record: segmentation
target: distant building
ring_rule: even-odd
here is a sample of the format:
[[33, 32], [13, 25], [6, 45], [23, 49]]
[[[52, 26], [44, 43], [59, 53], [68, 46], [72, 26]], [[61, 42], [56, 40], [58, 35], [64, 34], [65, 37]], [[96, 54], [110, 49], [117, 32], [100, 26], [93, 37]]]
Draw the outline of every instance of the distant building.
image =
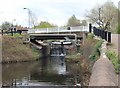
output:
[[21, 25], [16, 27], [17, 32], [19, 32], [23, 34], [27, 34], [28, 28], [26, 27], [22, 27]]

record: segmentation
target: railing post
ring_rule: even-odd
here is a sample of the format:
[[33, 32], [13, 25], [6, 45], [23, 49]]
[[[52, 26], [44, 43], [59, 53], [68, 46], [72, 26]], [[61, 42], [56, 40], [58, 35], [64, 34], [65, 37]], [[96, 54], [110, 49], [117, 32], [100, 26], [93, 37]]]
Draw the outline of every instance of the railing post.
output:
[[108, 42], [111, 43], [111, 32], [108, 32]]
[[91, 34], [92, 28], [92, 24], [90, 22], [89, 27], [89, 31]]
[[105, 29], [105, 39], [107, 42], [107, 31]]

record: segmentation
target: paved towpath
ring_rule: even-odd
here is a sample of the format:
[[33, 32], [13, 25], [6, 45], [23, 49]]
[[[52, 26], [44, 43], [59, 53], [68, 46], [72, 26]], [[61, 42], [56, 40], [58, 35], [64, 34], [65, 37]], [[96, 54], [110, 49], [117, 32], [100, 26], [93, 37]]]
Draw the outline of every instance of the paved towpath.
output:
[[[113, 45], [110, 49], [115, 51], [116, 53], [120, 55], [120, 34], [112, 34], [111, 41]], [[120, 88], [120, 74], [119, 72], [118, 78], [118, 82], [119, 88]]]
[[117, 34], [112, 34], [111, 41], [111, 43], [114, 45], [110, 48], [113, 50], [117, 53], [119, 52], [120, 55], [120, 33], [119, 35]]

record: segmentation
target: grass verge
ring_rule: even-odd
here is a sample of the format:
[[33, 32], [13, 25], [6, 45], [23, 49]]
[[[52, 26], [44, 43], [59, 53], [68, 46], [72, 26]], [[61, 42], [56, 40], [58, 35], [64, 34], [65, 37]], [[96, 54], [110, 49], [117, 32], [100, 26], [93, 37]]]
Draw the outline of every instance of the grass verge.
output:
[[107, 57], [111, 60], [112, 64], [114, 65], [115, 71], [118, 75], [119, 72], [119, 68], [120, 60], [119, 61], [120, 56], [119, 56], [114, 52], [116, 51], [108, 50], [106, 53]]

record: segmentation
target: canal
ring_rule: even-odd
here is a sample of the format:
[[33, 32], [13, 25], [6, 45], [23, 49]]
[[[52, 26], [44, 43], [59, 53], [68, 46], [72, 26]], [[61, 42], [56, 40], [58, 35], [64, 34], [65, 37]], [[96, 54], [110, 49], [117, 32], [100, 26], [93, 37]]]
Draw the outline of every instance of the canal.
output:
[[85, 86], [83, 85], [82, 74], [83, 76], [81, 67], [79, 63], [76, 63], [66, 62], [66, 58], [63, 56], [53, 56], [49, 57], [45, 57], [41, 58], [40, 59], [39, 61], [29, 62], [14, 63], [8, 64], [3, 64], [2, 67], [2, 80], [3, 86], [56, 86], [54, 85], [61, 86], [73, 86], [77, 84], [80, 85]]

